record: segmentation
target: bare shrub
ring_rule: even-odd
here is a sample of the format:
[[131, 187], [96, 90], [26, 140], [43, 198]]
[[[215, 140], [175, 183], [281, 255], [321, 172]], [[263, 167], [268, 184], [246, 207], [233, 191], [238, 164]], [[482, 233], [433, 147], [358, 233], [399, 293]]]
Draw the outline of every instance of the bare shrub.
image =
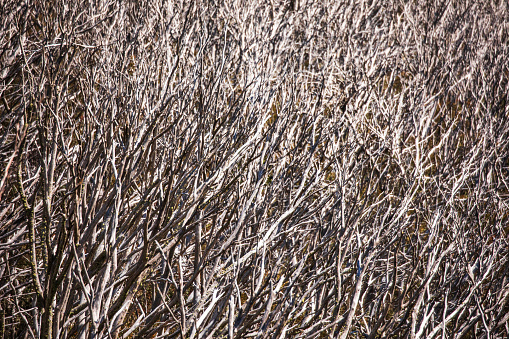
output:
[[506, 1], [463, 0], [459, 1], [224, 1], [19, 1], [3, 0], [0, 12], [0, 162], [0, 330], [2, 338], [245, 338], [370, 338], [401, 337], [500, 338], [509, 336], [509, 213], [508, 10]]

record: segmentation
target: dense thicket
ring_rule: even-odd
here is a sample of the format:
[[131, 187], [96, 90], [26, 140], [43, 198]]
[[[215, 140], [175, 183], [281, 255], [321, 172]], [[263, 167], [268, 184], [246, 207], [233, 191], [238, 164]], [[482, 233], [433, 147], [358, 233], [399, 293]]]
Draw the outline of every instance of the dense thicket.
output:
[[1, 0], [0, 15], [0, 338], [435, 338], [506, 338], [509, 334], [509, 10], [507, 1], [463, 0], [199, 1]]

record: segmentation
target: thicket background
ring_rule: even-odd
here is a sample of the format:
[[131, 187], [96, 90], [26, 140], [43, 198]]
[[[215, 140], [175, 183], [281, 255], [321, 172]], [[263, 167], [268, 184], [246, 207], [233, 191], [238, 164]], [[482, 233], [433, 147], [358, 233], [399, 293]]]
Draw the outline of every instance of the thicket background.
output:
[[0, 338], [506, 338], [509, 334], [509, 85], [509, 7], [504, 0], [218, 1], [92, 1], [0, 0]]

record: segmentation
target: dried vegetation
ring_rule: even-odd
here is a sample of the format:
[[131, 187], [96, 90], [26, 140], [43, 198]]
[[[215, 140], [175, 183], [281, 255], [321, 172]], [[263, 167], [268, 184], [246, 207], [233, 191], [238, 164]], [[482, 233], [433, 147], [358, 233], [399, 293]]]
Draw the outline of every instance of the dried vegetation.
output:
[[509, 334], [509, 7], [503, 0], [221, 1], [92, 1], [1, 0], [0, 17], [0, 338], [19, 338], [506, 338]]

